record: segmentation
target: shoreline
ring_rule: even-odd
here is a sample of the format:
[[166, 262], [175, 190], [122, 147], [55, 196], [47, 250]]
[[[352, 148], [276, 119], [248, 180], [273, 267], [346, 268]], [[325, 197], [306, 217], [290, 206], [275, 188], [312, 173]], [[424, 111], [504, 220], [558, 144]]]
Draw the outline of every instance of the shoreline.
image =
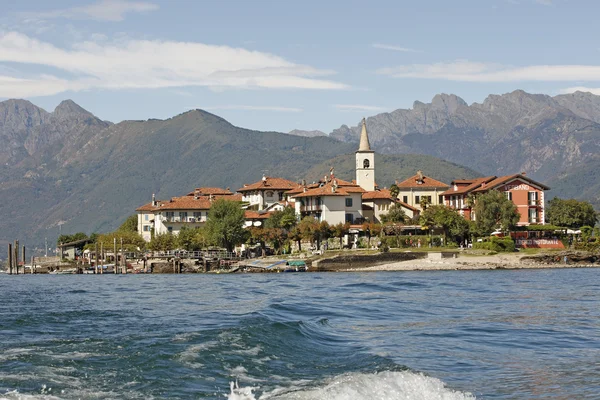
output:
[[410, 260], [393, 262], [377, 265], [370, 267], [346, 268], [340, 268], [339, 272], [400, 271], [432, 271], [455, 270], [495, 270], [538, 269], [577, 268], [600, 268], [600, 264], [565, 263], [561, 262], [551, 263], [538, 262], [531, 260], [521, 260], [527, 255], [508, 254], [502, 254], [483, 256], [463, 256], [459, 254], [457, 258], [452, 258], [439, 260], [423, 259]]

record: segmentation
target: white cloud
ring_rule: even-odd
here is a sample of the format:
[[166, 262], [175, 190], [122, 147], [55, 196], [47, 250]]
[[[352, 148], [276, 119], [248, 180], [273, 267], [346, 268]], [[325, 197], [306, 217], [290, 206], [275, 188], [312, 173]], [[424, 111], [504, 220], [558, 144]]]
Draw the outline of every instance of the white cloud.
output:
[[397, 78], [437, 79], [442, 80], [473, 82], [505, 82], [528, 81], [600, 81], [600, 66], [586, 65], [537, 65], [521, 67], [517, 67], [488, 63], [472, 62], [465, 60], [458, 60], [453, 62], [428, 64], [415, 64], [384, 68], [378, 69], [377, 73]]
[[579, 86], [575, 87], [571, 87], [563, 89], [559, 91], [564, 94], [568, 94], [573, 93], [578, 91], [583, 92], [589, 92], [596, 95], [600, 95], [600, 88], [594, 88], [588, 87]]
[[535, 0], [536, 3], [546, 6], [552, 6], [553, 4], [552, 0]]
[[201, 109], [210, 111], [213, 110], [232, 110], [255, 111], [263, 111], [286, 112], [301, 112], [304, 110], [300, 108], [289, 107], [271, 106], [263, 106], [241, 105], [224, 105], [220, 106], [196, 107], [190, 107], [190, 109]]
[[379, 43], [375, 43], [371, 45], [373, 46], [372, 47], [380, 49], [396, 51], [401, 52], [420, 52], [419, 50], [393, 45], [383, 44]]
[[0, 74], [3, 81], [11, 84], [0, 84], [0, 97], [24, 97], [54, 94], [69, 90], [108, 89], [172, 88], [190, 86], [205, 86], [213, 88], [326, 89], [348, 89], [346, 84], [314, 77], [333, 75], [334, 71], [317, 69], [313, 67], [293, 63], [273, 54], [225, 46], [210, 45], [194, 42], [154, 41], [124, 39], [116, 41], [103, 40], [79, 42], [67, 50], [16, 32], [0, 34], [0, 62], [29, 64], [61, 70], [64, 76], [59, 77], [50, 75], [24, 76], [10, 75], [6, 72]]
[[336, 104], [332, 106], [340, 111], [346, 112], [357, 111], [382, 111], [386, 109], [384, 107], [374, 106], [365, 105], [347, 104]]
[[118, 22], [124, 20], [127, 13], [140, 13], [158, 10], [159, 6], [155, 4], [141, 1], [113, 0], [101, 0], [91, 5], [33, 13], [21, 13], [25, 18], [36, 20], [43, 20], [59, 18], [82, 20], [92, 20]]

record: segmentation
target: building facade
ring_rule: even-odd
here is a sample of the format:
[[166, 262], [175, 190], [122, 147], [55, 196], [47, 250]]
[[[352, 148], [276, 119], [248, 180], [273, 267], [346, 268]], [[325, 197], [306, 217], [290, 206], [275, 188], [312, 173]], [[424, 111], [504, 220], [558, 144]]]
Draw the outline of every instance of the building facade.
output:
[[262, 210], [267, 208], [271, 205], [278, 202], [282, 202], [286, 200], [285, 192], [295, 188], [299, 185], [292, 181], [282, 178], [264, 176], [260, 181], [246, 185], [236, 191], [242, 194], [242, 201], [248, 203], [250, 208], [258, 210]]
[[444, 193], [445, 204], [459, 211], [466, 219], [475, 220], [476, 216], [473, 211], [477, 195], [492, 190], [498, 190], [514, 203], [520, 215], [518, 225], [523, 226], [534, 224], [545, 224], [545, 191], [551, 189], [547, 186], [528, 178], [525, 173], [497, 177], [492, 176], [467, 180], [456, 180], [452, 182], [452, 187]]
[[417, 174], [403, 181], [395, 184], [399, 187], [398, 199], [404, 203], [422, 212], [422, 203], [425, 198], [428, 205], [437, 205], [444, 204], [444, 200], [443, 193], [448, 190], [451, 186], [444, 183], [424, 175], [421, 171], [417, 171]]

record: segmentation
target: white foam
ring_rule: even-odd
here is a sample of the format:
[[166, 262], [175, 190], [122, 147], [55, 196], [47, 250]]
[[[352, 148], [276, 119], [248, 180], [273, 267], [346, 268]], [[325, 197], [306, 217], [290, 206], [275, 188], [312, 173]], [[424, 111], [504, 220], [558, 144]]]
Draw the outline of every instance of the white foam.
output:
[[278, 400], [371, 400], [376, 399], [387, 400], [472, 400], [476, 397], [469, 393], [458, 392], [448, 388], [441, 380], [412, 372], [398, 372], [387, 371], [374, 374], [353, 373], [341, 375], [329, 380], [320, 386], [309, 389], [297, 387], [284, 391], [280, 388], [264, 393], [257, 398], [254, 392], [259, 388], [249, 387], [237, 388], [237, 383], [230, 386], [231, 392], [228, 396], [228, 400], [265, 400], [269, 399]]

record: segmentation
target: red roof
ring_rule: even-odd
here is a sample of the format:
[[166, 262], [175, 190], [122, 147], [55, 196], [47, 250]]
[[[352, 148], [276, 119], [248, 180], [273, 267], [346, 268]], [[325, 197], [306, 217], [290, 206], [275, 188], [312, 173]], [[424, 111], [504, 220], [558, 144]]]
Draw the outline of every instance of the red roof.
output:
[[245, 219], [249, 220], [250, 219], [267, 219], [271, 216], [272, 212], [262, 212], [250, 210], [246, 210], [245, 213]]
[[538, 186], [544, 190], [549, 190], [550, 188], [545, 185], [535, 181], [521, 174], [515, 174], [506, 176], [496, 177], [495, 179], [476, 189], [472, 192], [481, 192], [496, 188], [517, 179], [522, 180], [534, 185]]
[[230, 195], [218, 195], [212, 196], [212, 201], [210, 196], [202, 196], [196, 197], [190, 196], [174, 197], [168, 201], [157, 201], [154, 207], [151, 202], [136, 209], [136, 211], [146, 211], [169, 210], [208, 210], [214, 200], [222, 198], [229, 201], [242, 201], [242, 194], [232, 194]]
[[334, 189], [333, 183], [337, 181], [334, 177], [334, 181], [330, 181], [325, 184], [321, 186], [310, 189], [308, 189], [304, 192], [297, 194], [293, 195], [294, 198], [303, 197], [328, 196], [347, 196], [351, 193], [365, 193], [364, 189], [357, 185], [354, 185], [348, 182], [343, 182], [347, 185], [343, 186], [338, 186]]
[[495, 176], [490, 176], [486, 177], [475, 178], [471, 180], [466, 180], [462, 179], [458, 181], [453, 181], [452, 183], [457, 185], [457, 191], [452, 187], [441, 194], [445, 196], [450, 195], [464, 194], [469, 193], [474, 190], [481, 186], [482, 184], [490, 182], [496, 178]]
[[260, 190], [287, 190], [292, 189], [298, 186], [297, 183], [283, 178], [271, 177], [265, 177], [265, 178], [257, 182], [247, 185], [237, 190], [238, 192], [242, 192]]
[[415, 175], [397, 184], [398, 188], [441, 188], [445, 189], [449, 188], [449, 185], [442, 182], [426, 176], [422, 174], [422, 179], [421, 183], [418, 183], [419, 179], [419, 175], [415, 173]]
[[234, 194], [228, 189], [230, 188], [224, 189], [216, 187], [198, 187], [200, 188], [196, 188], [193, 192], [188, 193], [188, 196], [194, 196], [194, 195], [198, 196], [221, 195], [230, 195]]
[[397, 201], [397, 199], [393, 198], [393, 197], [388, 189], [380, 189], [382, 190], [369, 191], [365, 192], [362, 197], [363, 200], [385, 199], [387, 199], [393, 201]]

